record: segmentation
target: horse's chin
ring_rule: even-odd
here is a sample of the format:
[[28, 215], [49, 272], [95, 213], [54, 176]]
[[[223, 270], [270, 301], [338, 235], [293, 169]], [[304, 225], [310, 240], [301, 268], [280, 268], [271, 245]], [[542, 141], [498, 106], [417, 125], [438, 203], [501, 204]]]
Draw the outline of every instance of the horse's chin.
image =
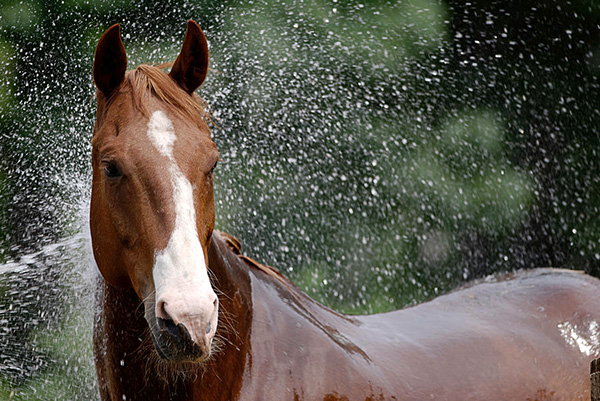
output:
[[189, 340], [184, 343], [175, 343], [164, 336], [162, 334], [156, 327], [151, 327], [151, 336], [157, 355], [166, 362], [171, 362], [177, 364], [201, 364], [209, 358], [211, 353], [208, 353], [200, 351], [199, 347]]
[[166, 384], [171, 385], [181, 380], [196, 380], [207, 367], [207, 359], [213, 355], [213, 352], [206, 357], [193, 359], [180, 353], [173, 353], [173, 350], [156, 343], [153, 333], [151, 335], [152, 330], [148, 329], [144, 341], [144, 348], [146, 351], [143, 355], [148, 361], [149, 371], [154, 372], [155, 378], [159, 378]]

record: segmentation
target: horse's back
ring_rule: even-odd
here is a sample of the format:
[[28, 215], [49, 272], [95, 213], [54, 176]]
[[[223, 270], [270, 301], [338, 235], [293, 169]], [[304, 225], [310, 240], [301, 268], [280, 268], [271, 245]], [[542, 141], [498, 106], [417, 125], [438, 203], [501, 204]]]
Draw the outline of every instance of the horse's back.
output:
[[554, 269], [538, 269], [504, 276], [488, 281], [483, 281], [420, 305], [389, 313], [358, 317], [361, 324], [352, 334], [352, 338], [372, 359], [377, 371], [384, 375], [395, 387], [394, 392], [409, 399], [505, 399], [576, 400], [589, 398], [588, 363], [600, 352], [600, 281], [583, 273]]

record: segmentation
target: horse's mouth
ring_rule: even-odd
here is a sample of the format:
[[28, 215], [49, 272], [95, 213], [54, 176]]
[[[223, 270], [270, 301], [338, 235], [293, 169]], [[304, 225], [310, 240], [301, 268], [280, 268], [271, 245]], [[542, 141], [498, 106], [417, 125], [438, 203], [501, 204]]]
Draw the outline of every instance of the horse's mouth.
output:
[[163, 360], [175, 363], [189, 363], [198, 364], [203, 362], [209, 358], [212, 346], [211, 344], [208, 349], [202, 347], [193, 341], [188, 329], [182, 324], [176, 324], [173, 320], [167, 319], [157, 318], [154, 312], [155, 310], [153, 297], [149, 297], [144, 303], [145, 313], [145, 319], [148, 324], [151, 337], [157, 354]]
[[185, 362], [200, 363], [207, 359], [209, 355], [200, 348], [197, 344], [193, 342], [188, 330], [181, 324], [177, 325], [171, 320], [166, 320], [158, 318], [156, 324], [151, 326], [151, 336], [158, 355], [163, 359], [174, 362], [180, 363]]

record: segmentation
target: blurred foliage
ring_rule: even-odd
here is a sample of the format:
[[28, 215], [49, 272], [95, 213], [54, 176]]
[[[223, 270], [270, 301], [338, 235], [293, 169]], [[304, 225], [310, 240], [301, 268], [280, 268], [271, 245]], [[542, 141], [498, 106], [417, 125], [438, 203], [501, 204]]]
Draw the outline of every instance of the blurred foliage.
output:
[[[16, 259], [83, 230], [80, 211], [89, 197], [90, 138], [94, 119], [93, 84], [90, 73], [94, 47], [103, 30], [120, 21], [130, 66], [174, 60], [180, 47], [187, 18], [198, 20], [210, 41], [212, 73], [199, 92], [210, 104], [218, 125], [212, 131], [225, 161], [216, 172], [217, 227], [241, 238], [247, 254], [278, 267], [317, 300], [344, 312], [363, 313], [384, 311], [429, 299], [467, 280], [502, 271], [540, 266], [579, 268], [598, 276], [600, 256], [599, 109], [600, 44], [600, 3], [594, 0], [559, 1], [355, 0], [286, 0], [170, 1], [39, 0], [1, 2], [0, 12], [0, 259]], [[66, 285], [54, 284], [82, 266], [42, 258], [31, 266], [37, 273], [20, 277], [0, 271], [0, 339], [0, 364], [16, 368], [0, 370], [0, 399], [89, 399], [91, 371], [80, 355], [89, 353], [89, 318], [79, 318]], [[20, 343], [26, 343], [20, 356], [15, 353]], [[85, 329], [70, 339], [66, 333]]]

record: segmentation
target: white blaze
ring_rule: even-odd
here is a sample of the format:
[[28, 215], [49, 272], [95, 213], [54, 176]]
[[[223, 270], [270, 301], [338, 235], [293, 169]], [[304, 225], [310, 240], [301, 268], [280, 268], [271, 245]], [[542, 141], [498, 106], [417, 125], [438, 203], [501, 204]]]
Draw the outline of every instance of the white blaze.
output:
[[171, 162], [177, 169], [177, 166], [173, 158], [172, 150], [176, 137], [172, 123], [168, 117], [161, 111], [155, 111], [152, 115], [148, 123], [148, 135], [153, 144], [163, 156], [169, 158]]
[[[182, 322], [189, 330], [193, 340], [198, 342], [209, 321], [214, 320], [213, 316], [203, 316], [208, 312], [214, 310], [213, 301], [216, 297], [210, 284], [203, 250], [198, 238], [192, 186], [179, 168], [173, 156], [173, 145], [177, 138], [171, 120], [161, 111], [155, 111], [149, 120], [147, 135], [160, 153], [170, 161], [168, 169], [173, 187], [173, 199], [176, 217], [174, 230], [165, 249], [156, 253], [153, 270], [157, 304], [161, 300], [167, 303], [168, 312], [176, 324]], [[213, 327], [216, 326], [216, 321], [212, 321]]]

